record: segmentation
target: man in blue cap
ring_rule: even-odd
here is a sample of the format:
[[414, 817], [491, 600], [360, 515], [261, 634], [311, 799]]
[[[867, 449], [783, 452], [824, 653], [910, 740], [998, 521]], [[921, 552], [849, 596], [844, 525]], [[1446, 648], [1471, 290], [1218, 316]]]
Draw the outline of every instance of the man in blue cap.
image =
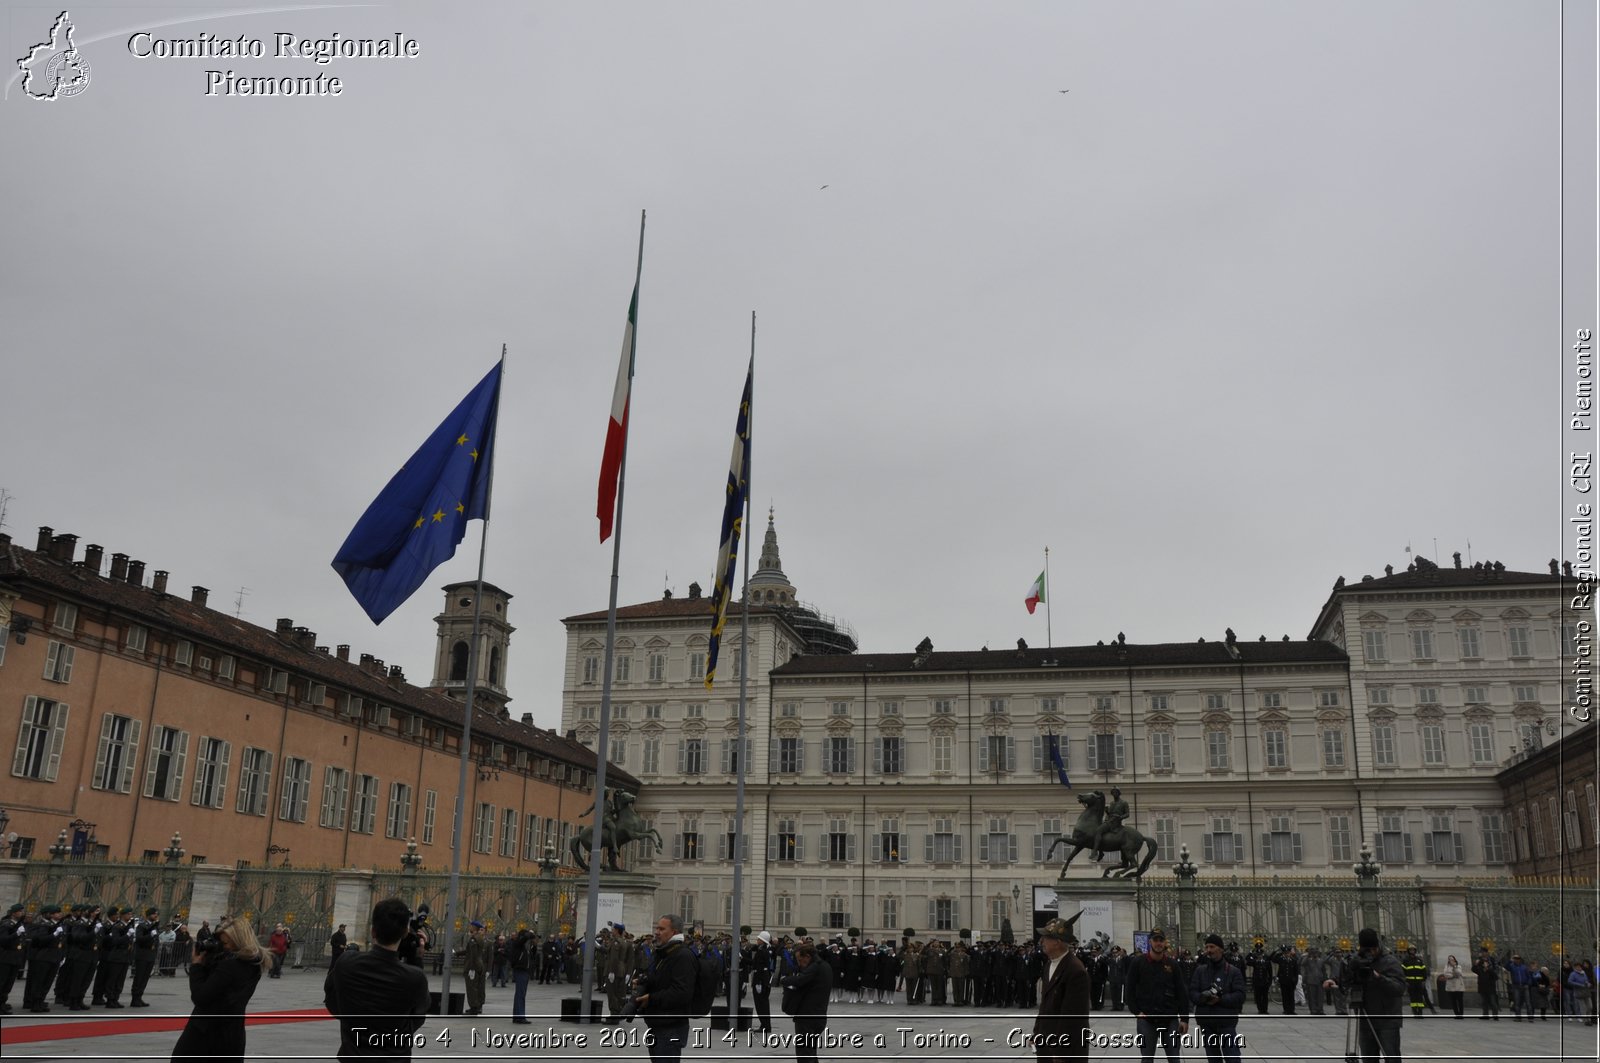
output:
[[492, 943], [485, 935], [485, 924], [474, 919], [470, 924], [471, 930], [463, 950], [466, 1006], [466, 1016], [476, 1016], [480, 1014], [485, 1002], [487, 978], [493, 950]]

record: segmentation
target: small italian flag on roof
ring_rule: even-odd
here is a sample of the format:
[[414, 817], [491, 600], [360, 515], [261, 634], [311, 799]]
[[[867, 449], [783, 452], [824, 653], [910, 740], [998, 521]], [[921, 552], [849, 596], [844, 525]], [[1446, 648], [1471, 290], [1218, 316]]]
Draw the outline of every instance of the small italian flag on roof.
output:
[[1046, 601], [1046, 579], [1045, 574], [1042, 570], [1030, 587], [1025, 599], [1025, 604], [1029, 613], [1033, 614], [1038, 604]]

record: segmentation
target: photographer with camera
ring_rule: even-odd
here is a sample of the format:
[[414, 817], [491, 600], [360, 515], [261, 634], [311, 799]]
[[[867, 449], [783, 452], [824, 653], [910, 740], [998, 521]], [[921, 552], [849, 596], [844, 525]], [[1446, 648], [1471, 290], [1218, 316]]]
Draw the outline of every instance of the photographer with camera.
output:
[[420, 969], [423, 967], [423, 953], [429, 949], [431, 942], [431, 929], [429, 925], [430, 909], [427, 904], [421, 904], [409, 920], [406, 933], [399, 944], [397, 953], [401, 962]]
[[[1382, 949], [1377, 931], [1371, 928], [1363, 928], [1358, 935], [1358, 952], [1347, 959], [1338, 981], [1330, 979], [1324, 983], [1324, 989], [1341, 988], [1347, 990], [1352, 1014], [1350, 1020], [1356, 1024], [1358, 1056], [1365, 1063], [1377, 1063], [1380, 1051], [1384, 1059], [1397, 1063], [1400, 1059], [1400, 1034], [1403, 1008], [1407, 998], [1407, 985], [1404, 971], [1397, 959]], [[1353, 1057], [1347, 1033], [1347, 1058]]]
[[1190, 980], [1190, 998], [1208, 1061], [1226, 1060], [1235, 1063], [1241, 1059], [1240, 1044], [1237, 1025], [1246, 997], [1243, 972], [1225, 959], [1223, 939], [1217, 933], [1207, 936], [1203, 954], [1197, 963]]
[[188, 972], [194, 1009], [173, 1051], [173, 1057], [198, 1056], [214, 1058], [243, 1057], [246, 1045], [245, 1010], [264, 972], [272, 966], [272, 955], [262, 947], [248, 921], [240, 917], [225, 918], [203, 944], [197, 937]]
[[689, 1010], [692, 1004], [696, 980], [696, 960], [687, 945], [680, 918], [674, 915], [662, 915], [654, 926], [654, 948], [649, 965], [637, 992], [623, 1009], [622, 1016], [630, 1021], [634, 1012], [642, 1015], [650, 1034], [647, 1046], [651, 1060], [679, 1060], [689, 1034]]

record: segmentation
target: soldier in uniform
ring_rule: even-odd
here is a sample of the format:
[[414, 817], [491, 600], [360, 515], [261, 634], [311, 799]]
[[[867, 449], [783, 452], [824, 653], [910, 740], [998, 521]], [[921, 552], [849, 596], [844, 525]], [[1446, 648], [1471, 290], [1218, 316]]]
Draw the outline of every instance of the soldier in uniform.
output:
[[102, 912], [97, 905], [91, 915], [91, 920], [95, 936], [95, 963], [92, 979], [92, 1006], [102, 1006], [105, 1002], [105, 983], [109, 972], [105, 963], [107, 930], [120, 911], [118, 907], [114, 905]]
[[160, 930], [157, 907], [148, 907], [143, 918], [136, 921], [132, 928], [133, 954], [133, 977], [130, 1006], [140, 1008], [150, 1006], [142, 998], [158, 958]]
[[609, 947], [605, 950], [602, 971], [606, 991], [608, 1008], [608, 1022], [615, 1023], [620, 1022], [620, 1014], [631, 994], [631, 984], [636, 962], [635, 947], [623, 924], [616, 924], [611, 930]]
[[8, 1001], [10, 991], [20, 975], [26, 960], [25, 942], [27, 917], [24, 905], [18, 903], [11, 906], [0, 921], [0, 1014], [10, 1014], [14, 1011]]
[[124, 1007], [120, 998], [133, 957], [133, 944], [134, 928], [129, 921], [130, 909], [113, 909], [113, 918], [104, 925], [101, 937], [101, 969], [105, 972], [103, 988], [104, 1003], [107, 1008], [118, 1009]]
[[1110, 792], [1112, 800], [1106, 807], [1101, 826], [1096, 837], [1093, 858], [1098, 861], [1104, 856], [1104, 849], [1106, 841], [1115, 835], [1120, 838], [1121, 825], [1130, 813], [1130, 806], [1121, 796], [1120, 788], [1114, 786]]
[[63, 914], [60, 905], [50, 904], [41, 909], [40, 918], [29, 926], [26, 939], [28, 958], [28, 965], [23, 1004], [32, 1013], [48, 1013], [50, 1008], [47, 1002], [51, 984], [61, 963], [65, 930], [62, 924]]
[[89, 1010], [90, 1005], [84, 1002], [96, 978], [99, 955], [99, 907], [85, 904], [75, 906], [76, 916], [66, 921], [65, 944], [65, 959], [57, 980], [57, 999], [64, 1002], [68, 1009], [78, 1011]]
[[966, 1006], [969, 1002], [970, 974], [970, 955], [964, 943], [958, 941], [953, 947], [948, 958], [947, 967], [951, 982], [953, 1002], [955, 1006]]
[[470, 923], [471, 931], [463, 949], [464, 957], [464, 968], [466, 1016], [476, 1016], [480, 1014], [486, 998], [486, 983], [492, 957], [493, 943], [484, 935], [485, 925], [480, 921], [474, 920]]

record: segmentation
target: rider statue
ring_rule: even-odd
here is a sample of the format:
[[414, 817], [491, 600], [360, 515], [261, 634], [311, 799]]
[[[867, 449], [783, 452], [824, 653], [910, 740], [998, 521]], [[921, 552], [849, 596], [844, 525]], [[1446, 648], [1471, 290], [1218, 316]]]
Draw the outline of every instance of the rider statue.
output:
[[1130, 806], [1121, 796], [1120, 788], [1114, 786], [1110, 792], [1112, 800], [1105, 810], [1103, 821], [1095, 839], [1093, 857], [1096, 861], [1102, 859], [1108, 841], [1121, 842], [1121, 825], [1130, 813]]

